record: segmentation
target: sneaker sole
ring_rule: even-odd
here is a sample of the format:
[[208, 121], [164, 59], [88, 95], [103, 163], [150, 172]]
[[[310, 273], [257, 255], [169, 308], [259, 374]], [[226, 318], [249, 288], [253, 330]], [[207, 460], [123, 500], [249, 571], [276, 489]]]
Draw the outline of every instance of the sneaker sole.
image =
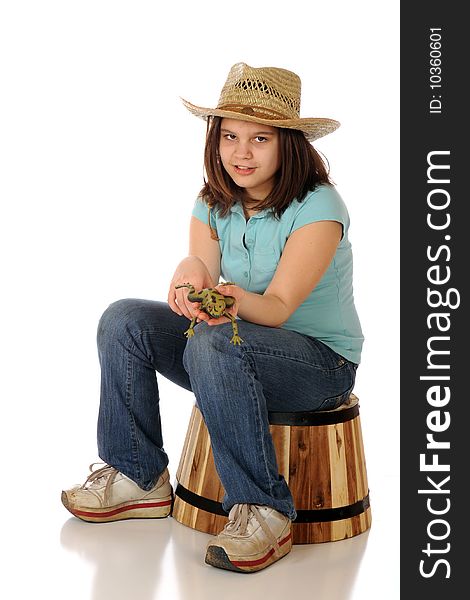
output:
[[91, 510], [86, 510], [75, 508], [70, 505], [66, 492], [63, 491], [61, 497], [62, 503], [69, 512], [78, 518], [88, 522], [109, 522], [130, 519], [164, 518], [170, 515], [172, 510], [173, 498], [169, 497], [157, 500], [147, 500], [127, 502], [110, 508], [95, 508]]
[[274, 548], [272, 548], [265, 554], [248, 560], [240, 557], [230, 559], [222, 546], [209, 546], [206, 553], [205, 562], [210, 565], [222, 569], [238, 572], [249, 573], [258, 571], [265, 568], [288, 554], [292, 547], [292, 538], [291, 533], [279, 542], [281, 554], [276, 557]]

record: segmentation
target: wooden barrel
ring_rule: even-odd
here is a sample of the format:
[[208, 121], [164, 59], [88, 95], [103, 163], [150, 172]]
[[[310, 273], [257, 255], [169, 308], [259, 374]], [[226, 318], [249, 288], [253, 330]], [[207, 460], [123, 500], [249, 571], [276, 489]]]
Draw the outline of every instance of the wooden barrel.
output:
[[[297, 515], [292, 528], [294, 544], [305, 544], [340, 540], [360, 534], [371, 527], [371, 515], [367, 477], [359, 412], [358, 398], [352, 393], [349, 400], [339, 408], [332, 411], [285, 413], [269, 412], [270, 428], [275, 447], [279, 471], [287, 481], [292, 494]], [[218, 534], [227, 522], [227, 514], [221, 506], [224, 490], [215, 468], [208, 431], [198, 408], [194, 405], [177, 473], [173, 516], [177, 521], [194, 529], [214, 535]]]

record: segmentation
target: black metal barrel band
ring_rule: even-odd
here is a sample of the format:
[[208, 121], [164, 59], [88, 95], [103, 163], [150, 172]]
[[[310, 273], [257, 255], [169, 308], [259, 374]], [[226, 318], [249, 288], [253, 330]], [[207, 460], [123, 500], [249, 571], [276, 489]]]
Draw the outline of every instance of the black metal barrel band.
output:
[[[349, 505], [334, 508], [303, 510], [297, 510], [297, 517], [293, 523], [328, 522], [341, 520], [357, 516], [365, 512], [370, 507], [369, 493], [365, 498]], [[183, 501], [197, 508], [213, 514], [224, 516], [228, 516], [228, 514], [223, 508], [221, 503], [204, 497], [194, 493], [178, 483], [175, 492]]]
[[278, 412], [272, 411], [268, 413], [268, 417], [269, 423], [273, 425], [296, 426], [313, 426], [328, 425], [347, 422], [353, 419], [359, 415], [359, 405], [358, 403], [350, 407], [339, 410], [325, 411], [286, 412]]

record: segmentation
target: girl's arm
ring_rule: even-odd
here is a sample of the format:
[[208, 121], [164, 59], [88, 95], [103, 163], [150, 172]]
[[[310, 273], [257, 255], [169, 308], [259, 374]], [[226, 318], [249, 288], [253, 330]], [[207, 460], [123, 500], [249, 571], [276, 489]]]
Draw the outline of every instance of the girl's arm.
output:
[[212, 281], [211, 285], [202, 287], [211, 287], [219, 282], [220, 274], [221, 253], [219, 243], [211, 237], [211, 232], [209, 226], [192, 215], [190, 225], [189, 248], [189, 254], [200, 258], [205, 265], [211, 277]]
[[[289, 238], [286, 244], [274, 276], [263, 295], [245, 291], [237, 286], [217, 286], [223, 294], [234, 296], [237, 301], [231, 313], [239, 315], [242, 319], [266, 326], [279, 327], [283, 324], [309, 295], [318, 283], [330, 264], [342, 235], [342, 225], [335, 221], [320, 221], [303, 226], [294, 232]], [[211, 326], [223, 322], [222, 319], [212, 319], [208, 322]], [[201, 312], [201, 318], [207, 319]]]
[[190, 283], [198, 290], [207, 287], [212, 287], [219, 281], [220, 273], [220, 248], [218, 242], [211, 238], [209, 226], [193, 216], [190, 223], [189, 250], [189, 255], [178, 264], [171, 281], [168, 293], [168, 304], [173, 311], [190, 319], [198, 312], [198, 304], [187, 301], [188, 288], [181, 288], [176, 291], [175, 286], [182, 283]]

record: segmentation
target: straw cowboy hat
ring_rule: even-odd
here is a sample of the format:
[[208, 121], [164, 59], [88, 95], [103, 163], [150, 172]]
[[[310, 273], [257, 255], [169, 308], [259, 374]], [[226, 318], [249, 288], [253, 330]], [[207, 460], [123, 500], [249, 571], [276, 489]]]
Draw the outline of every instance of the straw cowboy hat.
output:
[[205, 108], [197, 106], [181, 98], [184, 105], [193, 114], [204, 119], [214, 116], [243, 120], [283, 128], [301, 130], [309, 141], [313, 141], [334, 131], [340, 126], [340, 122], [327, 118], [300, 118], [301, 79], [295, 73], [281, 68], [269, 67], [254, 68], [242, 62], [233, 65], [221, 92], [217, 108]]

